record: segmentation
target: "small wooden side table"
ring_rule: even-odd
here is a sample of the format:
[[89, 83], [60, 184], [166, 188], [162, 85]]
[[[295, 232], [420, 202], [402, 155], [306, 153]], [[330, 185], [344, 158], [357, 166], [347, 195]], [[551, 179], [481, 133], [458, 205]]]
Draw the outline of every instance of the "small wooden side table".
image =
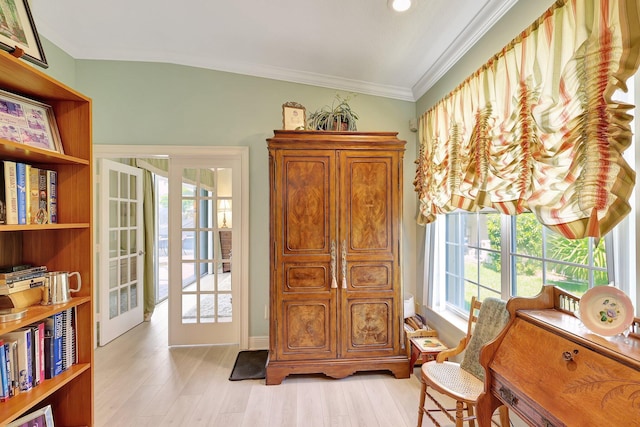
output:
[[416, 362], [425, 363], [435, 359], [440, 352], [449, 349], [435, 336], [415, 336], [410, 338], [411, 353], [410, 358], [410, 372], [413, 372]]

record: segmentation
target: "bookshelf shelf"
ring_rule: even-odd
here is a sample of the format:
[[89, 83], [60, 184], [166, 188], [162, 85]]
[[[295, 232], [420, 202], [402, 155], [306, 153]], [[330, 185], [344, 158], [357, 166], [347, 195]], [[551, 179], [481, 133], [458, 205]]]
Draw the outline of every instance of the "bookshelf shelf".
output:
[[42, 383], [29, 391], [18, 394], [0, 405], [0, 419], [9, 420], [16, 418], [51, 396], [71, 381], [92, 369], [90, 364], [76, 364], [59, 375]]
[[26, 316], [16, 321], [0, 322], [0, 335], [4, 334], [12, 330], [14, 330], [44, 319], [58, 312], [69, 308], [74, 307], [91, 302], [90, 297], [75, 297], [69, 302], [64, 304], [41, 306], [43, 305], [37, 306], [39, 305], [28, 307]]
[[91, 99], [57, 81], [43, 72], [6, 52], [0, 50], [0, 89], [50, 105], [53, 109], [63, 147], [64, 154], [32, 147], [0, 138], [0, 161], [7, 160], [29, 164], [42, 169], [55, 170], [58, 175], [57, 202], [57, 224], [0, 225], [0, 265], [32, 264], [46, 266], [49, 271], [78, 271], [84, 282], [81, 290], [68, 303], [48, 306], [32, 305], [27, 310], [27, 315], [19, 320], [0, 323], [0, 336], [75, 306], [76, 363], [60, 374], [0, 403], [0, 427], [32, 410], [50, 404], [56, 425], [66, 426], [92, 426], [94, 422], [93, 379], [94, 354], [93, 289], [91, 282], [93, 278], [93, 197]]
[[4, 232], [13, 231], [26, 231], [57, 230], [80, 229], [87, 229], [91, 227], [91, 224], [87, 223], [79, 223], [63, 224], [57, 223], [59, 224], [34, 224], [12, 225], [0, 225], [0, 233]]
[[42, 163], [51, 164], [66, 164], [89, 165], [89, 159], [83, 159], [55, 152], [28, 146], [18, 143], [0, 138], [0, 155], [3, 160], [14, 160], [21, 161], [27, 157], [30, 163], [38, 164]]

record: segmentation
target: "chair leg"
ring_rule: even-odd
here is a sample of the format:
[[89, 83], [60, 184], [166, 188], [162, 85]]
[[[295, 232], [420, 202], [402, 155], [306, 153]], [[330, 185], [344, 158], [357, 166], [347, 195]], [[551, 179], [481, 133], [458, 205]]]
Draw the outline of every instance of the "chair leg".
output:
[[469, 404], [468, 403], [467, 409], [469, 421], [469, 427], [475, 427], [474, 409], [473, 405]]
[[418, 418], [417, 427], [421, 427], [423, 419], [425, 408], [424, 408], [426, 396], [426, 390], [427, 386], [426, 382], [422, 379], [421, 380], [421, 389], [419, 406], [418, 411]]
[[456, 427], [463, 427], [463, 423], [464, 415], [463, 410], [464, 412], [464, 406], [463, 402], [459, 401], [456, 401], [456, 412], [455, 423]]
[[510, 421], [508, 407], [503, 405], [499, 407], [499, 411], [500, 421], [501, 427], [509, 427], [510, 425]]

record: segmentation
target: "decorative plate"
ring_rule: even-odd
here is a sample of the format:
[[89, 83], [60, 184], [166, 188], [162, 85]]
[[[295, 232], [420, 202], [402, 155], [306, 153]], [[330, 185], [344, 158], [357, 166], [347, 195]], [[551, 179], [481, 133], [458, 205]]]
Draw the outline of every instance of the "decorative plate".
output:
[[617, 288], [609, 285], [610, 286], [597, 286], [587, 291], [581, 298], [579, 308], [579, 313], [581, 321], [588, 329], [597, 334], [604, 336], [612, 336], [621, 333], [631, 325], [634, 315], [634, 309], [631, 300], [624, 292]]

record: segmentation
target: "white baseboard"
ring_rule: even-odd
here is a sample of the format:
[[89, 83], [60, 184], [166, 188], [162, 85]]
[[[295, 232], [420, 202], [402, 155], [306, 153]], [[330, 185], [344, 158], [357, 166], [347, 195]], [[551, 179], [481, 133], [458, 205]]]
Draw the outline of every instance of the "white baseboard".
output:
[[269, 337], [267, 336], [258, 336], [256, 337], [249, 337], [249, 349], [253, 350], [260, 349], [268, 349], [269, 347]]

